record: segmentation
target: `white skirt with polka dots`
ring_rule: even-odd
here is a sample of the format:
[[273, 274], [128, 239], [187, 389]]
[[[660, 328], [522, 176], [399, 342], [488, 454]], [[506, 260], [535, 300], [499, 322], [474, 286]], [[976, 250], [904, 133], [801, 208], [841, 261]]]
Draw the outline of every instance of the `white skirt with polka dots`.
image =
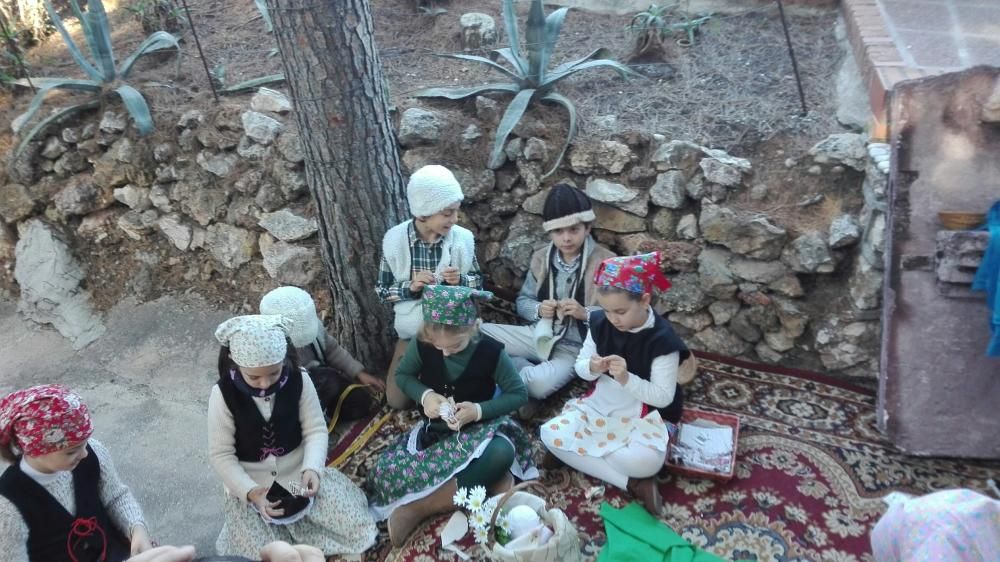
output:
[[569, 400], [559, 415], [543, 424], [541, 428], [541, 438], [546, 447], [573, 452], [581, 456], [602, 457], [622, 447], [644, 445], [658, 451], [667, 451], [667, 431], [665, 423], [657, 410], [653, 409], [644, 417], [628, 416], [600, 412], [585, 398]]

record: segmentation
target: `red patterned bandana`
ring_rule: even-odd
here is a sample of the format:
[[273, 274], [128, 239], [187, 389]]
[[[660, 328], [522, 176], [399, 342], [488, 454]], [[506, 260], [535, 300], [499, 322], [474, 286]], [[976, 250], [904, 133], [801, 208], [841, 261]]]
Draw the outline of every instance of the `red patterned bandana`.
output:
[[0, 400], [0, 446], [16, 445], [25, 455], [35, 457], [51, 453], [82, 442], [89, 438], [93, 432], [92, 422], [87, 408], [78, 395], [61, 385], [44, 385], [14, 392]]
[[653, 287], [663, 292], [670, 288], [670, 282], [660, 269], [661, 257], [660, 251], [641, 255], [610, 258], [603, 261], [596, 272], [594, 282], [596, 286], [621, 289], [634, 293], [641, 294], [652, 293]]

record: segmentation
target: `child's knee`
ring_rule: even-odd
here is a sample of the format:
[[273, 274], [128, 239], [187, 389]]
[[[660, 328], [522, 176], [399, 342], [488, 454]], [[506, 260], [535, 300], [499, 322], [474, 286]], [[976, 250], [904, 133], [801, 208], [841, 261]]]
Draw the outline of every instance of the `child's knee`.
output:
[[533, 399], [544, 399], [556, 391], [561, 385], [557, 379], [555, 371], [548, 362], [536, 365], [528, 366], [521, 369], [519, 373], [526, 387], [529, 397]]

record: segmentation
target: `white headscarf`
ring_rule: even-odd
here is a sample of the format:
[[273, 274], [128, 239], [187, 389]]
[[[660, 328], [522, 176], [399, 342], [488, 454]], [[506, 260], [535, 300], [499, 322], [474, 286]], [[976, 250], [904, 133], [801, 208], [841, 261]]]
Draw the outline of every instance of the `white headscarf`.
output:
[[291, 320], [293, 324], [289, 330], [289, 337], [296, 348], [303, 347], [315, 341], [321, 332], [322, 326], [316, 312], [315, 304], [309, 293], [297, 287], [291, 286], [281, 286], [264, 295], [259, 306], [260, 313], [267, 315], [281, 315]]
[[238, 366], [248, 368], [267, 366], [281, 363], [285, 359], [287, 350], [287, 337], [292, 323], [290, 319], [277, 315], [248, 315], [231, 318], [219, 325], [214, 335], [221, 345], [229, 347], [232, 359]]

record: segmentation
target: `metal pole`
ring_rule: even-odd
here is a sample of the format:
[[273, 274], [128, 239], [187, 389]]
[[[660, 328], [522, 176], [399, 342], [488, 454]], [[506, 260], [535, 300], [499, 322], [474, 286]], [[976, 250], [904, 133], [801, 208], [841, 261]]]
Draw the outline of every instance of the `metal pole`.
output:
[[778, 7], [781, 21], [793, 69], [801, 105], [802, 111], [801, 115], [805, 116], [807, 113], [807, 108], [802, 84], [788, 28], [786, 17], [783, 8], [782, 0], [776, 0]]
[[181, 0], [181, 2], [191, 29], [196, 45], [196, 47], [202, 60], [204, 69], [214, 98], [217, 104], [219, 101], [219, 97], [215, 87], [214, 81], [208, 66], [207, 61], [202, 49], [195, 26], [191, 17], [189, 9], [186, 0]]

